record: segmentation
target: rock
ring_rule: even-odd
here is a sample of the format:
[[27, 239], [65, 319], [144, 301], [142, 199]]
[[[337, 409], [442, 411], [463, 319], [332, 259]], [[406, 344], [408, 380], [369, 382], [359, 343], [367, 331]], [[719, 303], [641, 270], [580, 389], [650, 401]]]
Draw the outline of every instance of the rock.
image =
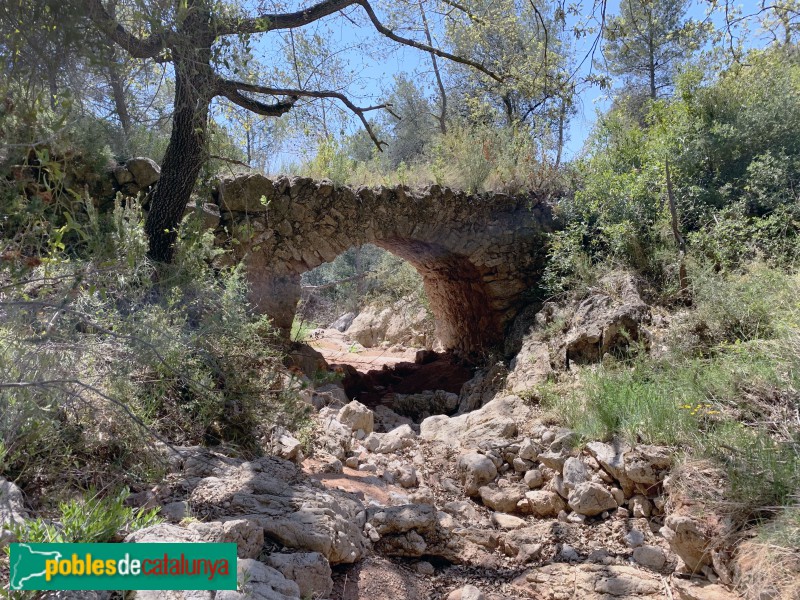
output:
[[186, 479], [183, 485], [189, 489], [189, 500], [193, 514], [202, 519], [245, 519], [256, 522], [263, 529], [265, 536], [289, 548], [323, 554], [331, 564], [350, 563], [360, 560], [366, 549], [366, 541], [361, 532], [364, 521], [364, 506], [352, 496], [336, 489], [323, 489], [317, 481], [308, 477], [292, 463], [273, 457], [264, 457], [249, 462], [222, 457], [206, 451], [202, 461], [198, 460], [184, 466], [184, 472], [193, 476]]
[[538, 517], [545, 518], [552, 518], [557, 517], [559, 513], [566, 508], [566, 504], [562, 498], [556, 492], [544, 490], [528, 491], [524, 496], [528, 501], [532, 514]]
[[512, 585], [521, 593], [536, 600], [547, 600], [551, 599], [566, 600], [636, 600], [643, 599], [662, 600], [664, 596], [664, 584], [659, 577], [633, 567], [612, 565], [610, 566], [588, 563], [573, 565], [561, 563], [554, 563], [535, 568], [515, 580]]
[[640, 531], [636, 529], [633, 529], [624, 536], [624, 541], [627, 546], [632, 548], [636, 548], [641, 546], [644, 544], [645, 538], [644, 534]]
[[329, 325], [329, 328], [337, 330], [341, 332], [345, 332], [349, 328], [356, 316], [356, 314], [352, 312], [349, 312], [342, 315]]
[[22, 492], [18, 486], [0, 477], [0, 532], [6, 526], [16, 524], [21, 524], [28, 516], [24, 506], [24, 498]]
[[561, 473], [564, 467], [564, 465], [569, 455], [566, 451], [560, 450], [562, 451], [540, 453], [536, 459], [543, 465], [559, 473]]
[[580, 484], [586, 482], [590, 479], [590, 475], [589, 471], [585, 465], [579, 458], [570, 457], [565, 460], [563, 471], [563, 476], [564, 486], [567, 491], [570, 491]]
[[484, 504], [493, 510], [506, 513], [510, 513], [516, 511], [517, 503], [525, 497], [525, 490], [528, 489], [520, 486], [516, 486], [501, 488], [494, 486], [484, 486], [479, 489], [479, 494]]
[[704, 581], [679, 579], [673, 576], [670, 582], [676, 600], [738, 600], [740, 596], [730, 591], [722, 585], [714, 584]]
[[319, 462], [319, 472], [324, 473], [339, 474], [343, 472], [343, 465], [341, 460], [325, 452], [319, 452], [314, 456]]
[[420, 561], [414, 564], [414, 570], [418, 573], [425, 576], [429, 577], [435, 575], [435, 568], [430, 562], [426, 561]]
[[553, 522], [542, 521], [530, 526], [507, 532], [503, 541], [503, 551], [507, 556], [514, 557], [518, 562], [523, 563], [548, 559], [553, 557], [553, 549], [547, 545], [556, 537]]
[[128, 543], [144, 543], [163, 542], [186, 543], [214, 542], [219, 543], [236, 543], [239, 558], [255, 558], [259, 556], [264, 544], [264, 530], [256, 522], [246, 519], [239, 519], [222, 522], [218, 521], [206, 522], [193, 522], [184, 527], [176, 525], [163, 523], [142, 529], [129, 534], [124, 541]]
[[633, 552], [633, 558], [636, 562], [645, 567], [657, 571], [661, 571], [664, 567], [666, 563], [666, 557], [664, 552], [660, 547], [647, 545], [635, 548]]
[[526, 473], [534, 467], [534, 463], [532, 461], [523, 459], [519, 457], [512, 458], [512, 465], [516, 473]]
[[178, 523], [190, 515], [189, 504], [185, 501], [178, 501], [165, 504], [160, 510], [161, 515], [168, 521], [174, 523]]
[[525, 338], [521, 349], [509, 366], [510, 371], [505, 386], [513, 393], [517, 394], [527, 391], [544, 382], [551, 376], [553, 372], [550, 362], [550, 352], [547, 344], [536, 340], [532, 336]]
[[370, 434], [364, 441], [364, 447], [375, 453], [384, 454], [394, 453], [402, 449], [412, 446], [417, 435], [409, 425], [403, 425], [385, 434], [375, 433]]
[[325, 598], [329, 596], [333, 588], [332, 573], [329, 563], [324, 556], [318, 553], [300, 553], [288, 554], [278, 553], [267, 556], [264, 562], [278, 571], [287, 579], [295, 582], [298, 586], [301, 598]]
[[295, 367], [308, 377], [312, 378], [316, 377], [319, 373], [324, 373], [328, 371], [328, 366], [322, 354], [307, 344], [300, 342], [294, 342], [288, 350], [284, 360], [285, 367]]
[[304, 454], [302, 450], [303, 444], [297, 438], [285, 433], [278, 436], [276, 447], [274, 450], [276, 455], [284, 459], [299, 463], [304, 459]]
[[491, 516], [492, 524], [499, 529], [508, 530], [518, 529], [527, 525], [527, 523], [524, 519], [511, 515], [498, 512], [494, 512]]
[[487, 600], [486, 597], [480, 589], [472, 585], [467, 585], [449, 593], [446, 600]]
[[481, 408], [472, 412], [454, 417], [438, 415], [427, 418], [420, 424], [420, 436], [427, 441], [437, 440], [455, 447], [476, 447], [481, 441], [507, 439], [516, 436], [518, 431], [517, 424], [530, 420], [533, 410], [518, 396], [499, 396]]
[[131, 173], [133, 179], [140, 188], [145, 188], [150, 186], [158, 181], [160, 177], [160, 166], [151, 159], [144, 157], [130, 158], [125, 164], [125, 168]]
[[639, 445], [625, 455], [625, 475], [634, 482], [648, 486], [652, 486], [658, 483], [664, 478], [667, 469], [671, 466], [672, 452], [667, 448], [657, 446]]
[[393, 344], [401, 344], [409, 346], [425, 347], [429, 346], [432, 339], [433, 329], [430, 315], [426, 309], [420, 306], [412, 298], [404, 298], [397, 301], [391, 306], [383, 309], [376, 307], [369, 306], [358, 315], [354, 319], [347, 330], [348, 337], [368, 348], [379, 346], [383, 341]]
[[508, 372], [504, 362], [497, 362], [487, 370], [480, 370], [468, 381], [463, 385], [459, 397], [458, 414], [463, 414], [477, 410], [495, 398], [502, 387]]
[[338, 414], [338, 420], [345, 425], [349, 427], [354, 432], [360, 430], [367, 434], [372, 433], [374, 428], [374, 415], [372, 411], [364, 405], [359, 402], [354, 400], [341, 408]]
[[186, 204], [183, 215], [185, 217], [188, 215], [199, 217], [203, 229], [216, 229], [219, 225], [221, 220], [221, 216], [217, 206], [209, 203], [202, 203], [198, 205], [194, 202], [190, 202]]
[[432, 414], [450, 414], [454, 412], [458, 405], [458, 395], [442, 390], [436, 390], [413, 394], [395, 394], [392, 403], [393, 409], [399, 414], [416, 419]]
[[387, 407], [379, 404], [373, 411], [375, 420], [375, 429], [383, 432], [387, 432], [403, 425], [413, 425], [413, 420], [407, 417], [402, 416]]
[[336, 413], [332, 414], [326, 414], [320, 413], [320, 430], [316, 441], [319, 448], [340, 460], [346, 460], [347, 456], [350, 452], [352, 447], [352, 431], [350, 427], [341, 423], [338, 419]]
[[611, 492], [603, 485], [593, 482], [586, 482], [578, 485], [570, 492], [568, 500], [569, 505], [575, 512], [589, 516], [595, 516], [608, 510], [617, 509], [617, 504]]
[[625, 349], [629, 344], [643, 337], [640, 330], [641, 323], [649, 317], [649, 309], [638, 294], [635, 281], [631, 275], [610, 274], [601, 280], [600, 285], [611, 289], [610, 293], [597, 292], [584, 299], [576, 309], [570, 322], [570, 326], [563, 343], [563, 357], [568, 368], [571, 362], [582, 363], [589, 363], [598, 361], [607, 353]]
[[410, 465], [403, 465], [395, 470], [395, 479], [398, 484], [405, 488], [410, 488], [416, 486], [418, 481], [416, 469]]
[[541, 487], [544, 483], [544, 479], [541, 470], [537, 469], [533, 469], [527, 472], [526, 472], [523, 479], [530, 489], [536, 489]]
[[277, 206], [277, 197], [272, 181], [260, 174], [250, 174], [230, 179], [223, 179], [218, 186], [219, 199], [222, 210], [229, 212], [263, 213], [269, 211], [279, 213], [282, 206]]
[[520, 445], [518, 453], [519, 458], [526, 460], [535, 461], [540, 453], [541, 449], [537, 444], [533, 442], [530, 438], [525, 437]]
[[411, 504], [402, 506], [370, 508], [367, 512], [367, 529], [372, 529], [380, 537], [374, 543], [375, 550], [387, 556], [419, 557], [424, 556], [442, 556], [450, 560], [459, 561], [460, 548], [455, 544], [448, 548], [448, 542], [453, 541], [448, 530], [442, 528], [451, 517], [444, 512], [441, 519], [435, 508], [429, 504]]
[[116, 181], [119, 185], [122, 185], [134, 182], [134, 178], [132, 173], [123, 165], [117, 165], [113, 170], [113, 174]]
[[436, 527], [436, 509], [431, 505], [403, 505], [405, 506], [369, 508], [367, 512], [367, 521], [381, 536], [406, 533], [413, 530], [421, 532], [430, 531]]
[[680, 557], [689, 569], [694, 572], [699, 572], [704, 567], [711, 564], [711, 541], [697, 521], [689, 516], [677, 515], [673, 514], [667, 517], [660, 532], [669, 543], [671, 550]]
[[299, 587], [296, 583], [285, 578], [278, 570], [252, 559], [238, 560], [237, 575], [239, 582], [239, 591], [217, 591], [213, 600], [297, 600], [301, 598]]
[[629, 502], [629, 506], [631, 507], [632, 513], [635, 518], [649, 518], [652, 512], [652, 504], [644, 495], [634, 495]]
[[465, 495], [473, 497], [478, 495], [480, 487], [493, 481], [497, 476], [497, 469], [494, 463], [485, 455], [473, 452], [460, 456], [457, 465], [458, 472], [465, 491]]
[[576, 432], [569, 429], [558, 429], [558, 431], [550, 444], [549, 452], [570, 452], [578, 443], [581, 437]]

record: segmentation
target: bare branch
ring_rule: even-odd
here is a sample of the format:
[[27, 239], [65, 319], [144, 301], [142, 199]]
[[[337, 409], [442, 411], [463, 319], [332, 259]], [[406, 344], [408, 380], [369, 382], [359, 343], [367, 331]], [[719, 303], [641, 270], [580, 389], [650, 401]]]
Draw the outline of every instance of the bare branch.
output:
[[[345, 95], [339, 92], [318, 90], [309, 90], [286, 88], [275, 88], [242, 82], [226, 81], [220, 83], [222, 94], [229, 98], [229, 94], [234, 94], [252, 102], [258, 102], [240, 94], [242, 91], [250, 93], [292, 97], [296, 99], [300, 97], [322, 98], [337, 99], [359, 118], [375, 145], [382, 151], [382, 146], [387, 144], [378, 139], [366, 118], [365, 113], [372, 111], [389, 108], [391, 104], [383, 104], [366, 107], [360, 107], [356, 105]], [[247, 107], [240, 103], [240, 106]]]
[[264, 14], [254, 18], [248, 18], [239, 20], [228, 18], [218, 20], [215, 25], [215, 33], [219, 35], [263, 33], [274, 30], [299, 28], [330, 15], [356, 3], [356, 0], [324, 0], [308, 8], [289, 13], [277, 14]]
[[242, 166], [252, 170], [252, 166], [242, 161], [214, 154], [209, 154], [209, 159], [213, 159], [218, 160], [235, 165]]
[[109, 14], [103, 5], [101, 0], [83, 0], [83, 4], [90, 18], [104, 35], [127, 51], [131, 56], [142, 59], [155, 58], [164, 50], [167, 45], [166, 35], [154, 34], [142, 40], [129, 32]]
[[377, 31], [386, 37], [401, 44], [419, 49], [449, 60], [472, 67], [500, 83], [503, 83], [503, 78], [489, 70], [481, 64], [471, 60], [451, 54], [434, 47], [398, 35], [391, 30], [384, 26], [377, 16], [368, 0], [358, 0], [358, 2], [364, 9]]

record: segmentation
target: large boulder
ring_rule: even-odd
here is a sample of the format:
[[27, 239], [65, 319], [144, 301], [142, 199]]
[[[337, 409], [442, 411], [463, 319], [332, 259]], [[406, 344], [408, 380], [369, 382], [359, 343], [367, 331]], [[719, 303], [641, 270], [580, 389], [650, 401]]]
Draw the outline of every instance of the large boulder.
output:
[[308, 477], [293, 463], [274, 457], [265, 457], [249, 462], [228, 458], [209, 452], [196, 451], [184, 461], [183, 470], [185, 478], [181, 485], [188, 489], [188, 498], [192, 514], [204, 520], [227, 521], [245, 519], [253, 522], [262, 528], [265, 536], [293, 549], [322, 554], [331, 564], [352, 563], [360, 559], [366, 551], [366, 541], [362, 534], [365, 515], [362, 503], [347, 493], [334, 489], [326, 489], [317, 481]]
[[361, 430], [366, 434], [372, 433], [374, 428], [374, 414], [369, 408], [359, 402], [354, 400], [340, 409], [338, 415], [338, 420], [343, 424], [347, 426], [354, 432]]
[[664, 599], [664, 584], [660, 577], [630, 566], [620, 565], [608, 566], [588, 563], [575, 565], [560, 563], [554, 563], [535, 568], [515, 580], [512, 586], [527, 598], [538, 600], [550, 600], [556, 598], [560, 600], [660, 600]]
[[160, 177], [160, 168], [158, 164], [150, 158], [142, 157], [130, 158], [125, 164], [125, 167], [139, 188], [146, 188], [152, 185], [158, 181]]
[[226, 521], [214, 521], [205, 523], [197, 522], [191, 522], [186, 527], [165, 523], [160, 524], [136, 531], [128, 535], [124, 541], [131, 543], [236, 543], [238, 558], [255, 558], [259, 556], [264, 546], [264, 529], [254, 522], [246, 519], [237, 519]]
[[329, 563], [320, 553], [302, 553], [281, 553], [271, 554], [265, 559], [265, 563], [277, 570], [287, 579], [296, 582], [302, 598], [328, 598], [333, 588], [332, 573]]
[[568, 502], [570, 508], [577, 513], [588, 516], [595, 516], [600, 514], [617, 508], [617, 502], [609, 489], [603, 485], [595, 482], [585, 482], [579, 484], [569, 493]]
[[471, 412], [453, 417], [437, 415], [425, 419], [420, 426], [420, 436], [426, 441], [440, 441], [452, 446], [465, 448], [476, 447], [482, 442], [509, 439], [518, 435], [518, 423], [525, 423], [531, 420], [532, 410], [521, 398], [511, 395], [497, 397], [479, 409]]
[[260, 174], [250, 174], [230, 179], [223, 179], [218, 186], [219, 203], [222, 210], [228, 212], [262, 213], [268, 211], [268, 205], [276, 196], [274, 184], [271, 180]]
[[18, 486], [0, 477], [0, 531], [5, 526], [20, 524], [27, 516], [27, 511], [25, 510], [23, 493]]
[[369, 508], [367, 512], [367, 523], [365, 528], [377, 551], [388, 556], [414, 557], [429, 556], [437, 556], [454, 563], [461, 563], [466, 557], [464, 540], [452, 534], [455, 524], [452, 517], [446, 513], [437, 511], [432, 504], [409, 504], [398, 506]]
[[406, 298], [396, 301], [392, 306], [385, 308], [369, 306], [353, 319], [347, 330], [347, 336], [365, 347], [374, 347], [379, 345], [383, 342], [421, 347], [428, 347], [432, 342], [432, 319], [427, 309], [416, 302], [411, 298]]
[[679, 556], [690, 570], [694, 572], [700, 572], [705, 566], [712, 565], [712, 552], [714, 542], [713, 533], [698, 519], [685, 515], [674, 514], [667, 517], [660, 532], [668, 542], [672, 551]]
[[550, 349], [546, 343], [537, 341], [534, 337], [526, 337], [519, 352], [509, 365], [510, 372], [506, 381], [506, 387], [513, 393], [517, 394], [522, 393], [546, 381], [554, 373], [550, 363]]
[[641, 329], [641, 324], [649, 318], [649, 309], [638, 293], [636, 282], [632, 275], [616, 273], [605, 277], [600, 281], [596, 291], [583, 300], [577, 307], [570, 321], [570, 325], [560, 348], [567, 367], [571, 362], [580, 363], [598, 362], [606, 353], [622, 350], [630, 344], [646, 338]]

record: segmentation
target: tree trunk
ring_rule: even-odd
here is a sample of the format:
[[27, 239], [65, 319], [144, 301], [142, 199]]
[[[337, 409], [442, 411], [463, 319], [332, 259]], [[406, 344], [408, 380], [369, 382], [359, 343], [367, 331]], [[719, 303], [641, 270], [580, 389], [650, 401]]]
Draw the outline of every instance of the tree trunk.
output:
[[[447, 135], [447, 99], [446, 90], [440, 72], [436, 55], [430, 52], [431, 61], [439, 91], [440, 101], [440, 112], [438, 118], [441, 134]], [[433, 46], [433, 41], [422, 1], [420, 0], [419, 4], [426, 40], [429, 46]]]
[[670, 211], [672, 231], [679, 253], [679, 285], [681, 291], [686, 290], [688, 286], [687, 276], [685, 264], [685, 241], [680, 232], [679, 222], [669, 166], [669, 161], [665, 160], [665, 173], [666, 177], [668, 202]]
[[112, 57], [109, 62], [108, 69], [109, 83], [111, 87], [115, 106], [115, 110], [119, 119], [125, 138], [126, 147], [130, 137], [131, 131], [131, 120], [126, 101], [124, 87], [119, 70], [119, 66]]
[[563, 97], [561, 100], [561, 105], [559, 110], [558, 131], [557, 152], [555, 164], [555, 168], [559, 169], [561, 162], [564, 144], [566, 117], [566, 101]]
[[210, 102], [213, 93], [201, 71], [193, 64], [192, 57], [175, 57], [175, 96], [172, 129], [170, 139], [161, 166], [161, 174], [152, 197], [145, 228], [149, 241], [149, 257], [156, 262], [171, 262], [177, 237], [177, 229], [207, 155], [206, 145], [207, 123]]

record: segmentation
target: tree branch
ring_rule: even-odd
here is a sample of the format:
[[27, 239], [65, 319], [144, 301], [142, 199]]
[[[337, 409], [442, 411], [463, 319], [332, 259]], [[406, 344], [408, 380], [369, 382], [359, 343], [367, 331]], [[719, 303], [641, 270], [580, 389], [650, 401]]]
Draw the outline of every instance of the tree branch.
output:
[[295, 12], [279, 14], [264, 14], [254, 18], [247, 18], [239, 20], [228, 18], [218, 20], [215, 27], [215, 33], [219, 35], [264, 33], [272, 30], [283, 29], [292, 29], [302, 27], [330, 15], [356, 3], [356, 0], [326, 0]]
[[356, 0], [363, 7], [377, 31], [386, 37], [401, 44], [412, 47], [461, 64], [467, 65], [481, 72], [500, 83], [503, 83], [503, 78], [489, 70], [480, 63], [445, 52], [439, 49], [396, 34], [391, 30], [384, 26], [377, 16], [368, 0]]
[[[250, 102], [261, 104], [260, 102], [251, 99], [241, 94], [242, 91], [252, 93], [279, 96], [287, 96], [294, 99], [292, 106], [298, 97], [325, 98], [338, 100], [359, 118], [374, 143], [382, 152], [382, 146], [387, 144], [378, 139], [366, 118], [365, 113], [376, 110], [389, 108], [391, 104], [383, 104], [366, 107], [358, 107], [346, 96], [340, 92], [316, 90], [307, 90], [287, 88], [276, 88], [241, 82], [224, 80], [220, 84], [222, 94], [235, 102], [231, 96], [233, 95]], [[250, 109], [243, 104], [237, 103], [244, 108]]]
[[155, 58], [167, 45], [166, 36], [159, 34], [153, 34], [143, 40], [130, 33], [110, 15], [103, 5], [101, 0], [83, 0], [84, 6], [90, 18], [98, 28], [105, 35], [113, 42], [125, 49], [131, 56], [142, 59]]
[[228, 82], [224, 82], [224, 86], [222, 90], [222, 95], [235, 104], [247, 110], [264, 116], [277, 117], [282, 115], [292, 109], [298, 98], [297, 96], [291, 96], [289, 100], [268, 104], [259, 101], [248, 97], [242, 94], [233, 86], [227, 87]]

